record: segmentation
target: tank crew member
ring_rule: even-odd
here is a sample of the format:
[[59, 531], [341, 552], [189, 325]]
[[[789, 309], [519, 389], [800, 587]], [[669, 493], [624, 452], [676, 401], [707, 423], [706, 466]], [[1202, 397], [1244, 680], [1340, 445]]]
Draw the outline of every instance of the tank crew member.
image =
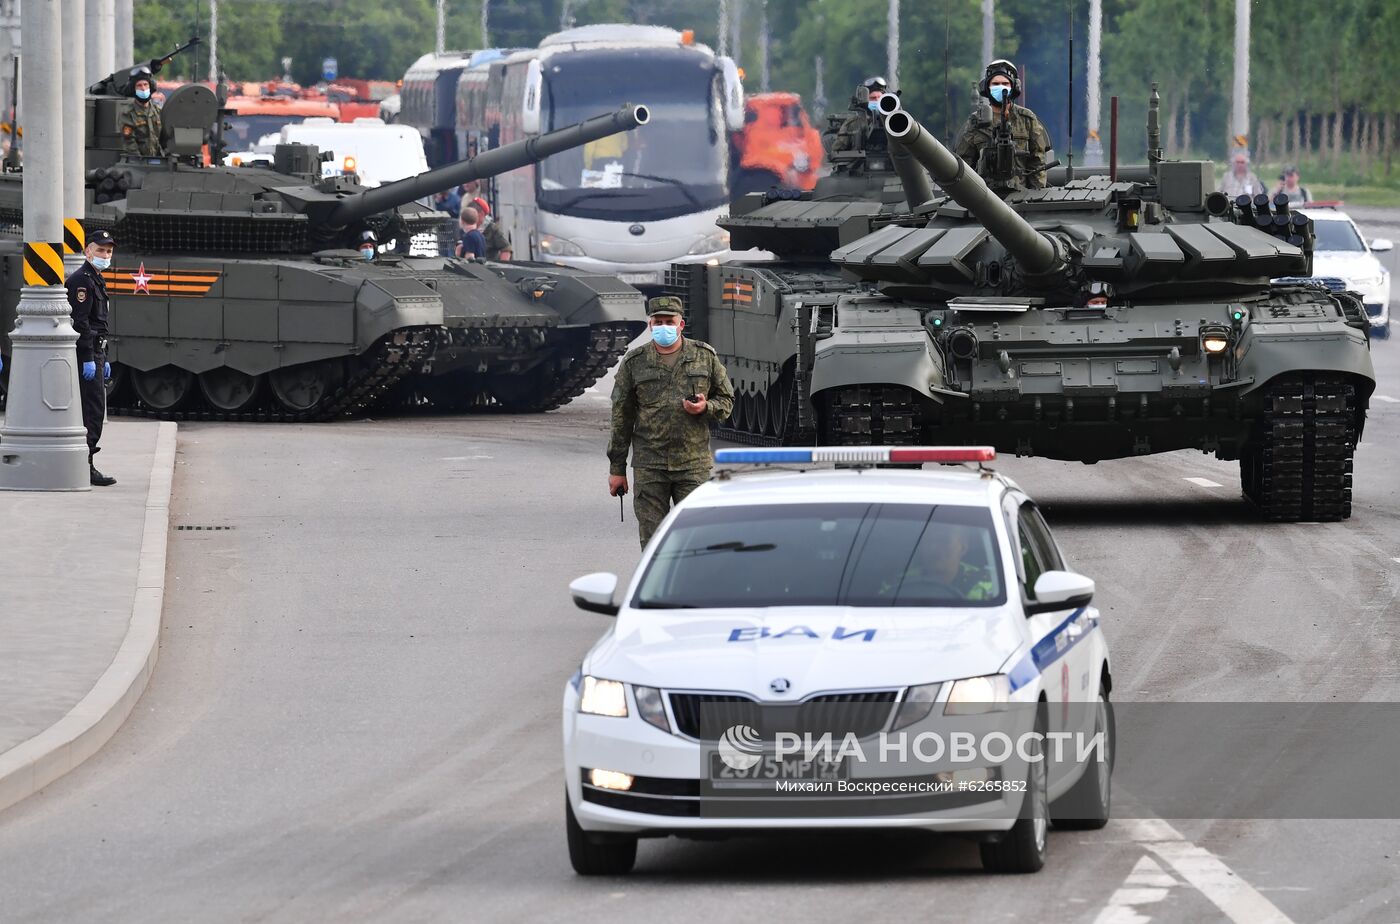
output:
[[630, 449], [633, 469], [634, 507], [641, 545], [645, 546], [670, 509], [711, 476], [710, 422], [726, 419], [733, 409], [734, 395], [730, 380], [714, 349], [706, 343], [682, 336], [685, 324], [681, 299], [670, 295], [647, 300], [651, 342], [631, 350], [619, 364], [612, 394], [611, 436], [608, 447], [610, 496], [628, 492], [626, 469]]
[[512, 257], [512, 243], [509, 235], [492, 216], [490, 207], [486, 200], [479, 196], [471, 199], [471, 204], [478, 212], [480, 220], [478, 227], [482, 234], [486, 245], [486, 259], [494, 261], [509, 261]]
[[366, 261], [373, 261], [376, 255], [378, 240], [376, 233], [372, 230], [366, 230], [361, 235], [358, 247], [359, 252], [362, 258]]
[[123, 139], [124, 153], [145, 157], [160, 157], [166, 154], [161, 140], [162, 124], [160, 109], [151, 101], [154, 82], [148, 69], [142, 68], [134, 75], [132, 80], [134, 100], [121, 116], [120, 127]]
[[101, 473], [93, 463], [93, 456], [98, 452], [106, 408], [106, 394], [105, 381], [111, 378], [111, 367], [106, 358], [106, 338], [109, 328], [109, 300], [102, 273], [110, 266], [115, 244], [112, 234], [104, 230], [94, 233], [88, 240], [84, 253], [86, 260], [65, 282], [73, 327], [78, 334], [77, 359], [80, 365], [80, 390], [82, 414], [89, 448], [90, 482], [93, 486], [111, 486], [117, 480]]
[[828, 155], [835, 151], [858, 150], [864, 149], [866, 137], [878, 111], [878, 101], [888, 89], [887, 83], [882, 76], [872, 76], [863, 83], [853, 98], [851, 110], [838, 122], [833, 118], [822, 138], [823, 147]]
[[[1045, 165], [1052, 147], [1047, 131], [1032, 111], [1012, 102], [1021, 96], [1021, 81], [1015, 65], [1003, 58], [989, 63], [978, 85], [978, 93], [990, 101], [990, 122], [984, 118], [984, 111], [973, 113], [963, 125], [954, 152], [1000, 190], [1044, 188], [1046, 184]], [[1003, 119], [1007, 122], [1015, 151], [1012, 176], [997, 176], [993, 142], [996, 128]]]

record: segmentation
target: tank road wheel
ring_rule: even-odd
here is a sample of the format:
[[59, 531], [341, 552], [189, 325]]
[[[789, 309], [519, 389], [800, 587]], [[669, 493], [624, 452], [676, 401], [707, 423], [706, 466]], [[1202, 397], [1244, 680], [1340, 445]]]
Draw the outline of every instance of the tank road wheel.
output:
[[344, 379], [344, 365], [339, 359], [300, 364], [275, 370], [267, 374], [268, 382], [274, 397], [285, 410], [294, 414], [310, 414], [329, 402]]
[[119, 404], [118, 399], [130, 378], [129, 370], [119, 363], [111, 362], [112, 374], [105, 384], [106, 396], [109, 404]]
[[244, 373], [229, 367], [219, 367], [200, 374], [199, 379], [200, 390], [208, 404], [218, 412], [237, 413], [247, 410], [253, 406], [261, 391], [261, 378]]
[[1353, 454], [1357, 440], [1357, 415], [1354, 386], [1341, 377], [1304, 375], [1271, 382], [1263, 396], [1264, 406], [1250, 445], [1243, 451], [1240, 463], [1242, 490], [1266, 519], [1286, 522], [1309, 521], [1337, 521], [1351, 516]]
[[788, 413], [788, 407], [790, 396], [790, 387], [786, 376], [781, 376], [772, 387], [768, 404], [769, 414], [769, 432], [780, 439], [785, 435]]
[[133, 386], [137, 396], [148, 408], [161, 413], [178, 410], [195, 391], [195, 375], [188, 371], [168, 364], [149, 371], [134, 370], [133, 375]]
[[753, 398], [753, 420], [752, 431], [758, 434], [765, 434], [769, 432], [768, 422], [768, 400], [765, 392], [755, 392]]

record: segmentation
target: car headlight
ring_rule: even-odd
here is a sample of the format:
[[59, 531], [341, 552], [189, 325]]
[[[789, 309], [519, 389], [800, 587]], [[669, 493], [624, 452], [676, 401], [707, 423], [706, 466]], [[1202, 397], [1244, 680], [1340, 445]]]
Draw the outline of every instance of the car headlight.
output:
[[582, 679], [582, 684], [579, 711], [586, 714], [615, 717], [626, 717], [628, 714], [625, 689], [625, 685], [617, 681], [596, 678], [586, 674]]
[[973, 715], [1004, 710], [1009, 699], [1009, 680], [1005, 674], [995, 674], [963, 679], [953, 682], [944, 711], [944, 715]]
[[1374, 276], [1355, 277], [1350, 280], [1349, 284], [1352, 289], [1371, 289], [1380, 285], [1384, 280], [1384, 276], [1378, 275]]
[[728, 249], [730, 240], [729, 232], [721, 230], [706, 235], [699, 239], [688, 251], [688, 255], [695, 255], [715, 252]]
[[548, 234], [541, 234], [539, 241], [540, 250], [546, 255], [560, 257], [585, 257], [585, 251], [578, 245], [568, 239]]
[[891, 731], [902, 729], [926, 718], [932, 710], [942, 684], [935, 683], [909, 687], [900, 704]]
[[640, 717], [648, 723], [665, 732], [670, 732], [670, 728], [661, 691], [653, 687], [634, 685], [633, 691]]

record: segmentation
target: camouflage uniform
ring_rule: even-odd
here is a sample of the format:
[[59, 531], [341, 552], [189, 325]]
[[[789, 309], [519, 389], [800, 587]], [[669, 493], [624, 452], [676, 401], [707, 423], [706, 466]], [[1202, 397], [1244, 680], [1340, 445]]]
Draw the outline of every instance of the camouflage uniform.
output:
[[[651, 342], [630, 351], [619, 364], [612, 394], [611, 434], [608, 449], [611, 475], [625, 475], [630, 447], [633, 467], [632, 488], [641, 544], [645, 546], [671, 507], [711, 477], [710, 421], [726, 419], [733, 409], [734, 395], [727, 373], [711, 345], [683, 336], [679, 359], [673, 368], [665, 364]], [[684, 410], [683, 399], [695, 393], [705, 394], [709, 403], [704, 414], [692, 415]]]
[[[1044, 155], [1052, 148], [1048, 134], [1039, 120], [1031, 110], [1013, 103], [1009, 118], [1012, 136], [1017, 152], [1017, 167], [1024, 171], [1043, 167], [1045, 160]], [[979, 166], [980, 154], [992, 145], [994, 121], [1001, 119], [999, 114], [983, 109], [990, 113], [992, 121], [977, 113], [969, 117], [961, 130], [955, 149], [956, 154], [986, 178], [988, 173]], [[1009, 188], [1045, 188], [1047, 181], [1045, 171], [1041, 169], [1024, 177], [1018, 176], [1009, 182]]]
[[511, 241], [509, 236], [494, 219], [488, 218], [485, 224], [479, 228], [486, 242], [486, 260], [499, 260], [502, 252], [512, 250]]
[[162, 123], [160, 110], [154, 103], [147, 101], [133, 100], [121, 115], [120, 126], [123, 142], [124, 153], [146, 157], [157, 157], [165, 155], [161, 140]]

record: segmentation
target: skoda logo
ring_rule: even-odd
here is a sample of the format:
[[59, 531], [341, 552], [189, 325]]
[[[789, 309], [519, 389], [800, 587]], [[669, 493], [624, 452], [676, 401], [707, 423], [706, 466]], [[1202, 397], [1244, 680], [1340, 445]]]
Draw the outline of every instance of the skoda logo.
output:
[[791, 685], [788, 679], [779, 677], [770, 682], [770, 690], [775, 694], [784, 694], [789, 691]]
[[639, 223], [634, 223], [629, 226], [629, 233], [635, 236], [639, 236], [645, 233], [645, 228], [643, 224]]

